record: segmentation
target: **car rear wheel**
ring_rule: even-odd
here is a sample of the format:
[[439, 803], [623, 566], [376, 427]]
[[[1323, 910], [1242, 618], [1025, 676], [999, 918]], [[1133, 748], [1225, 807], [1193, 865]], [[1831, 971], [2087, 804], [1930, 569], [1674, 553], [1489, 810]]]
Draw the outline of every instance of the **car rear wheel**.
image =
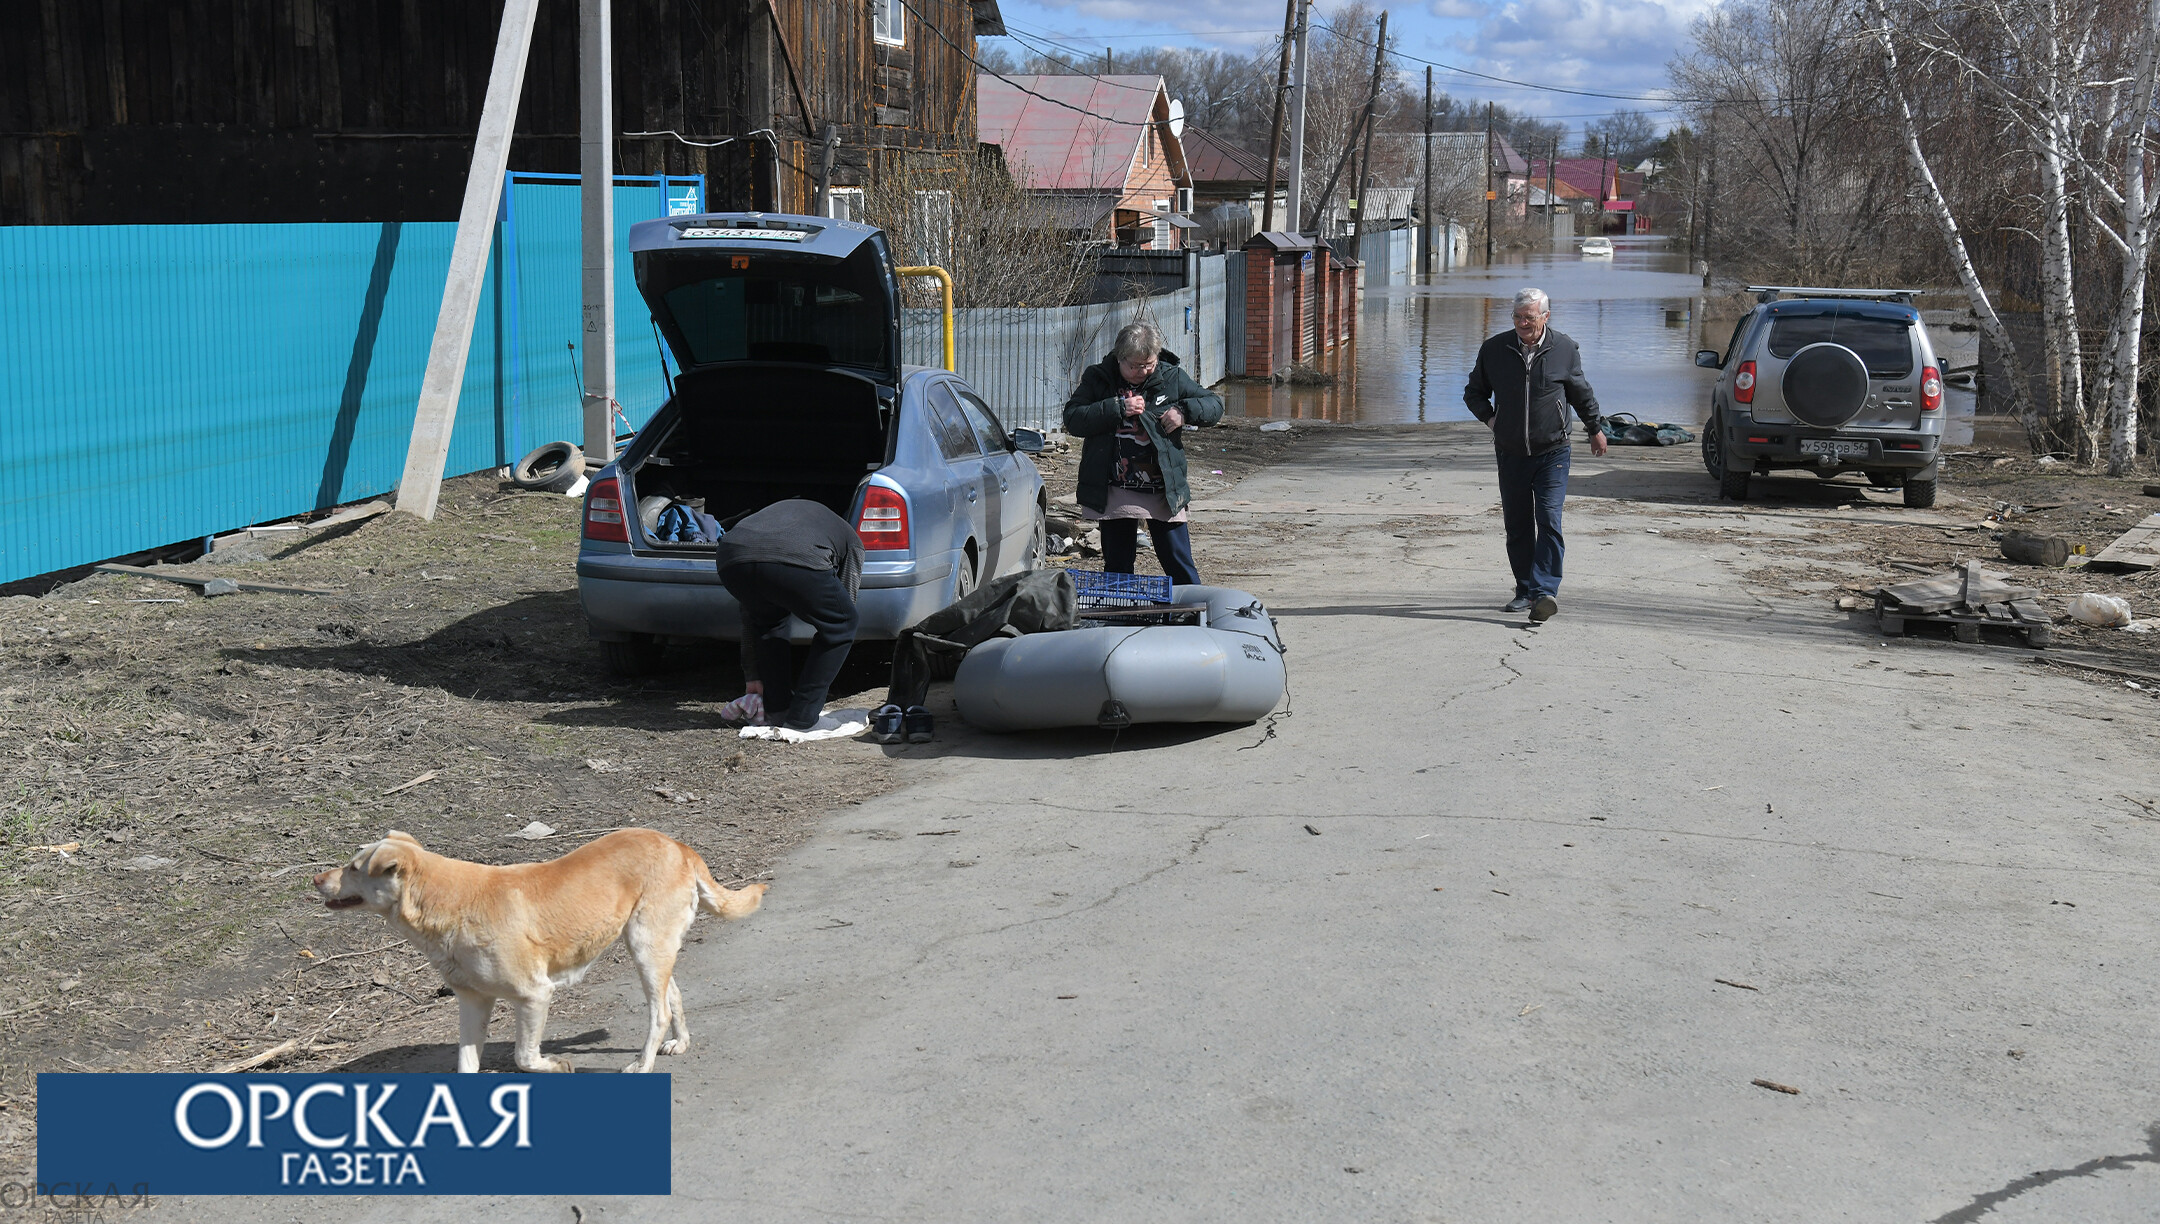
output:
[[638, 636], [626, 641], [604, 641], [599, 643], [603, 662], [609, 672], [618, 677], [633, 678], [652, 674], [661, 664], [662, 646], [657, 640], [646, 636]]
[[1933, 480], [1918, 480], [1908, 479], [1903, 486], [1903, 495], [1904, 505], [1909, 508], [1930, 508], [1936, 504], [1937, 482]]
[[1715, 414], [1705, 425], [1702, 442], [1703, 461], [1707, 472], [1719, 482], [1721, 496], [1734, 501], [1743, 501], [1747, 499], [1750, 474], [1746, 469], [1732, 470], [1727, 465], [1727, 457], [1724, 450], [1724, 425], [1721, 415]]
[[1034, 524], [1022, 567], [1025, 572], [1041, 568], [1047, 555], [1048, 537], [1047, 510], [1038, 505], [1034, 520]]

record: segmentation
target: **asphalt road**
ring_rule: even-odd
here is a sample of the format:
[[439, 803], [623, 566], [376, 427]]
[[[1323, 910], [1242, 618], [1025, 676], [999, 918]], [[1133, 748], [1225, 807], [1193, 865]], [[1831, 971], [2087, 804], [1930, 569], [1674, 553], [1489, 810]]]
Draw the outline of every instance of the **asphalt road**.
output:
[[[1196, 514], [1198, 533], [1233, 533], [1258, 514], [1300, 523], [1291, 543], [1217, 580], [1262, 594], [1291, 645], [1292, 709], [1268, 727], [990, 738], [951, 729], [935, 748], [894, 752], [914, 785], [839, 813], [779, 870], [764, 912], [690, 947], [679, 970], [697, 1047], [674, 1060], [674, 1196], [577, 1202], [585, 1220], [754, 1220], [2147, 1221], [2159, 1214], [2160, 825], [2117, 796], [2154, 797], [2154, 699], [2021, 664], [2016, 650], [1882, 639], [1827, 605], [1752, 592], [1736, 544], [1668, 535], [1706, 519], [1805, 534], [1825, 513], [1698, 504], [1700, 473], [1578, 449], [1562, 616], [1537, 630], [1496, 610], [1509, 592], [1481, 427], [1306, 434], [1306, 457], [1251, 479]], [[573, 1220], [568, 1199], [176, 1202], [176, 1219]], [[626, 998], [615, 1040], [571, 1055], [607, 1067], [642, 1033], [642, 1004]]]

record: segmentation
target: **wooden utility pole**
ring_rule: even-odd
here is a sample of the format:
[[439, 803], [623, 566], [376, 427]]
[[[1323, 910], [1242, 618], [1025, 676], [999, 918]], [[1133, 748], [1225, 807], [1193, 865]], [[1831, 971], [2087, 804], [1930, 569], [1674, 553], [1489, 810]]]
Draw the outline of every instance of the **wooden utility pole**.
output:
[[615, 279], [612, 150], [613, 138], [611, 0], [580, 0], [581, 185], [583, 423], [583, 450], [588, 465], [604, 465], [613, 460], [616, 375]]
[[1433, 270], [1433, 253], [1432, 230], [1435, 219], [1432, 197], [1433, 69], [1429, 64], [1425, 71], [1424, 138], [1423, 161], [1420, 260], [1422, 272], [1429, 276]]
[[1382, 76], [1386, 44], [1387, 12], [1383, 11], [1379, 18], [1373, 78], [1363, 118], [1363, 147], [1359, 158], [1355, 197], [1351, 202], [1353, 232], [1357, 237], [1361, 259], [1365, 229], [1363, 222], [1367, 214], [1366, 195], [1369, 185], [1370, 154], [1372, 141], [1373, 117]]
[[1495, 193], [1492, 174], [1494, 155], [1493, 103], [1488, 102], [1486, 131], [1487, 141], [1485, 153], [1485, 262], [1489, 266], [1492, 261], [1494, 246], [1493, 230]]
[[1549, 141], [1548, 158], [1546, 223], [1549, 240], [1554, 229], [1552, 222], [1556, 207], [1555, 188], [1557, 153], [1557, 135]]
[[503, 191], [510, 146], [539, 0], [506, 0], [440, 307], [395, 507], [428, 520], [435, 515], [500, 200]]
[[[1324, 185], [1314, 209], [1314, 225], [1317, 233], [1332, 197], [1332, 193], [1358, 144], [1359, 137], [1371, 120], [1378, 89], [1384, 53], [1386, 13], [1382, 12], [1379, 23], [1380, 39], [1376, 46], [1374, 75], [1367, 102], [1362, 108], [1345, 145]], [[1353, 211], [1357, 203], [1352, 200]]]
[[1305, 104], [1310, 0], [1296, 0], [1296, 12], [1290, 104], [1290, 153], [1287, 173], [1286, 208], [1290, 232], [1303, 232], [1302, 196], [1302, 176], [1304, 156]]
[[1271, 232], [1274, 228], [1275, 197], [1283, 122], [1289, 78], [1294, 30], [1298, 0], [1286, 0], [1286, 10], [1267, 156], [1266, 182], [1261, 232]]

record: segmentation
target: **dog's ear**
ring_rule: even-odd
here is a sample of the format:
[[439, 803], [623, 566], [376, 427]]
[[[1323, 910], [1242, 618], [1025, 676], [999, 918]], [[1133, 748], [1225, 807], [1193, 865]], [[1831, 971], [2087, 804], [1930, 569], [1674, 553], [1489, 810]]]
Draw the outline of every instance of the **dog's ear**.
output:
[[394, 874], [401, 870], [412, 851], [419, 848], [417, 843], [408, 838], [399, 839], [394, 835], [367, 848], [368, 852], [361, 866], [363, 873], [370, 876]]
[[416, 838], [401, 830], [392, 829], [387, 832], [385, 841], [401, 841], [409, 843], [416, 847], [420, 845]]

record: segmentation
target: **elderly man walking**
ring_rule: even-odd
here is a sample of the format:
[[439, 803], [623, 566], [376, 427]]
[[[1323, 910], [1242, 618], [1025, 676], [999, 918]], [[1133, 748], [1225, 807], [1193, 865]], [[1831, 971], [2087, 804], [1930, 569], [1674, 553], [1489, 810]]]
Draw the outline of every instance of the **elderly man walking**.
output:
[[1608, 440], [1598, 428], [1598, 401], [1583, 371], [1579, 349], [1574, 339], [1549, 327], [1550, 299], [1541, 289], [1525, 288], [1514, 296], [1512, 329], [1490, 337], [1481, 345], [1463, 396], [1471, 412], [1491, 429], [1495, 446], [1507, 551], [1515, 582], [1514, 597], [1502, 610], [1512, 612], [1528, 611], [1533, 622], [1544, 622], [1557, 613], [1564, 552], [1561, 518], [1571, 458], [1571, 429], [1562, 400], [1583, 420], [1594, 457], [1606, 454]]

